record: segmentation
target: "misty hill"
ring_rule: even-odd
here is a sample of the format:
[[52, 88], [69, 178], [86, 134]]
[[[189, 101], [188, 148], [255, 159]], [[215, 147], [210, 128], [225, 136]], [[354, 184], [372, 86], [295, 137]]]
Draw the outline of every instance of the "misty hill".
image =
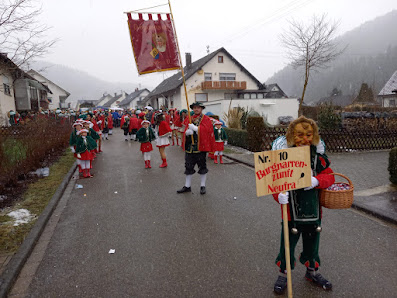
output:
[[97, 78], [85, 72], [62, 65], [40, 61], [35, 63], [30, 67], [41, 73], [49, 79], [63, 88], [71, 94], [67, 100], [67, 102], [72, 102], [74, 103], [81, 99], [90, 100], [97, 100], [106, 92], [112, 95], [116, 93], [120, 94], [122, 90], [128, 93], [132, 93], [139, 84], [120, 82], [116, 83], [108, 82]]
[[[397, 11], [393, 10], [392, 12], [368, 22], [342, 35], [336, 39], [339, 43], [341, 47], [348, 46], [344, 53], [331, 63], [329, 68], [317, 73], [312, 71], [311, 76], [305, 96], [305, 102], [308, 103], [316, 102], [323, 97], [328, 97], [334, 88], [339, 89], [345, 95], [353, 96], [357, 95], [363, 82], [367, 83], [373, 89], [376, 96], [391, 76], [397, 69]], [[303, 72], [302, 68], [294, 70], [291, 66], [287, 66], [268, 79], [267, 83], [278, 83], [281, 88], [291, 97], [301, 97], [303, 85]]]

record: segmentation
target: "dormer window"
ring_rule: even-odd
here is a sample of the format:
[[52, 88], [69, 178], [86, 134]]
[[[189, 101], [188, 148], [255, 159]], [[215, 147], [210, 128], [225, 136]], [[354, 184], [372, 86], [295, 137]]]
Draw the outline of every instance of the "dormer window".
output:
[[218, 56], [218, 63], [223, 63], [223, 56]]

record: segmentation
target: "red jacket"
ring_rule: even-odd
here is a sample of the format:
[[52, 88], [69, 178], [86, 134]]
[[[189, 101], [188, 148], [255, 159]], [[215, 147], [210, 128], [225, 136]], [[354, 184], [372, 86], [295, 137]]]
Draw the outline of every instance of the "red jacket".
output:
[[[334, 175], [328, 175], [334, 172], [333, 171], [332, 169], [328, 167], [316, 176], [314, 177], [319, 181], [319, 185], [315, 188], [318, 189], [325, 189], [335, 183], [335, 179]], [[288, 221], [291, 221], [289, 202], [287, 205], [288, 219]], [[279, 193], [275, 193], [274, 195], [273, 193], [273, 197], [278, 203], [278, 197]], [[320, 206], [320, 213], [322, 216], [322, 211]], [[283, 219], [283, 217], [282, 210], [281, 209], [281, 215]], [[281, 208], [282, 209], [282, 205]]]
[[[199, 151], [206, 152], [212, 152], [214, 151], [215, 143], [214, 131], [212, 123], [209, 117], [205, 115], [204, 114], [199, 125], [198, 130], [198, 147]], [[183, 141], [182, 148], [185, 148], [185, 142], [186, 136], [185, 134], [189, 124], [189, 117], [186, 117], [185, 122], [184, 120], [185, 128]], [[192, 117], [191, 115], [192, 120], [200, 116], [201, 115], [193, 115]]]
[[158, 135], [161, 136], [162, 136], [168, 133], [172, 132], [172, 131], [168, 123], [166, 122], [168, 121], [161, 121], [160, 125], [159, 126], [159, 130]]
[[139, 127], [138, 123], [138, 119], [134, 114], [130, 119], [129, 129], [130, 133], [133, 129], [137, 129], [137, 131]]
[[174, 125], [177, 127], [182, 127], [182, 122], [180, 116], [176, 114], [175, 117]]
[[108, 117], [108, 127], [109, 129], [113, 129], [113, 118], [111, 114], [109, 114]]
[[93, 129], [97, 132], [101, 131], [100, 130], [100, 129], [95, 119], [91, 119], [91, 121], [93, 124]]

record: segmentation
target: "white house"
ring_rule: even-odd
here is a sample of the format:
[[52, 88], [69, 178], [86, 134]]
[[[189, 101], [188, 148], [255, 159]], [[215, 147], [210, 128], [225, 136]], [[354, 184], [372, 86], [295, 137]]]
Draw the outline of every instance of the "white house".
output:
[[110, 94], [104, 93], [102, 97], [97, 101], [96, 105], [98, 106], [102, 106], [109, 101], [112, 97]]
[[33, 77], [34, 79], [38, 81], [45, 86], [46, 86], [51, 90], [52, 94], [48, 96], [49, 105], [49, 109], [52, 110], [59, 108], [69, 108], [69, 104], [65, 102], [66, 100], [70, 95], [70, 93], [41, 74], [32, 69], [27, 72], [27, 73]]
[[379, 93], [378, 96], [378, 100], [382, 103], [382, 107], [396, 107], [397, 105], [397, 71], [394, 72], [394, 73]]
[[9, 126], [9, 121], [8, 114], [11, 110], [20, 112], [31, 111], [37, 111], [41, 108], [48, 109], [48, 94], [52, 94], [48, 87], [36, 80], [30, 75], [26, 73], [9, 59], [6, 54], [0, 54], [0, 78], [1, 82], [0, 89], [0, 126]]
[[146, 96], [150, 93], [148, 89], [143, 89], [139, 90], [138, 87], [135, 91], [128, 95], [125, 99], [120, 102], [118, 106], [121, 108], [128, 109], [136, 109], [139, 107], [143, 107], [140, 104]]
[[[194, 62], [191, 62], [191, 55], [186, 53], [186, 65], [184, 69], [189, 103], [190, 104], [196, 101], [203, 102], [206, 107], [205, 111], [214, 113], [222, 118], [222, 115], [228, 111], [229, 107], [233, 108], [238, 106], [254, 110], [263, 116], [272, 125], [278, 124], [278, 116], [291, 116], [296, 119], [298, 115], [298, 103], [297, 99], [288, 98], [282, 91], [277, 84], [272, 84], [269, 89], [257, 79], [227, 51], [223, 48], [221, 48]], [[168, 108], [173, 107], [178, 109], [182, 109], [187, 107], [184, 88], [181, 73], [179, 72], [158, 85], [145, 99], [145, 103], [157, 108], [164, 106]]]
[[9, 125], [7, 113], [11, 110], [16, 111], [13, 82], [13, 77], [11, 72], [4, 64], [4, 60], [0, 65], [1, 82], [0, 91], [0, 127]]
[[113, 97], [101, 106], [108, 108], [118, 108], [121, 101], [122, 101], [129, 95], [124, 91], [122, 91], [121, 94], [118, 95], [116, 92], [114, 95], [114, 97]]

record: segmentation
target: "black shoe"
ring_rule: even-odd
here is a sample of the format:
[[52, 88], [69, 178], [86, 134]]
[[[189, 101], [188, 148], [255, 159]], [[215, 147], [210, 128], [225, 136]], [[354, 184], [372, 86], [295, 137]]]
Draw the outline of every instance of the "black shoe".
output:
[[107, 140], [108, 140], [107, 136], [106, 139]]
[[128, 142], [128, 139], [126, 139], [124, 140]]
[[206, 187], [205, 186], [201, 186], [200, 189], [200, 194], [203, 194], [201, 195], [206, 194]]
[[187, 187], [185, 185], [182, 189], [178, 190], [177, 189], [177, 193], [180, 193], [191, 192], [191, 187]]
[[274, 292], [277, 294], [283, 294], [287, 287], [287, 278], [283, 276], [278, 276], [278, 278], [275, 284], [274, 285]]
[[310, 281], [311, 281], [317, 285], [317, 286], [321, 287], [325, 290], [331, 290], [333, 285], [320, 274], [319, 273], [314, 275], [310, 274], [311, 273], [307, 271], [305, 275], [305, 278]]

